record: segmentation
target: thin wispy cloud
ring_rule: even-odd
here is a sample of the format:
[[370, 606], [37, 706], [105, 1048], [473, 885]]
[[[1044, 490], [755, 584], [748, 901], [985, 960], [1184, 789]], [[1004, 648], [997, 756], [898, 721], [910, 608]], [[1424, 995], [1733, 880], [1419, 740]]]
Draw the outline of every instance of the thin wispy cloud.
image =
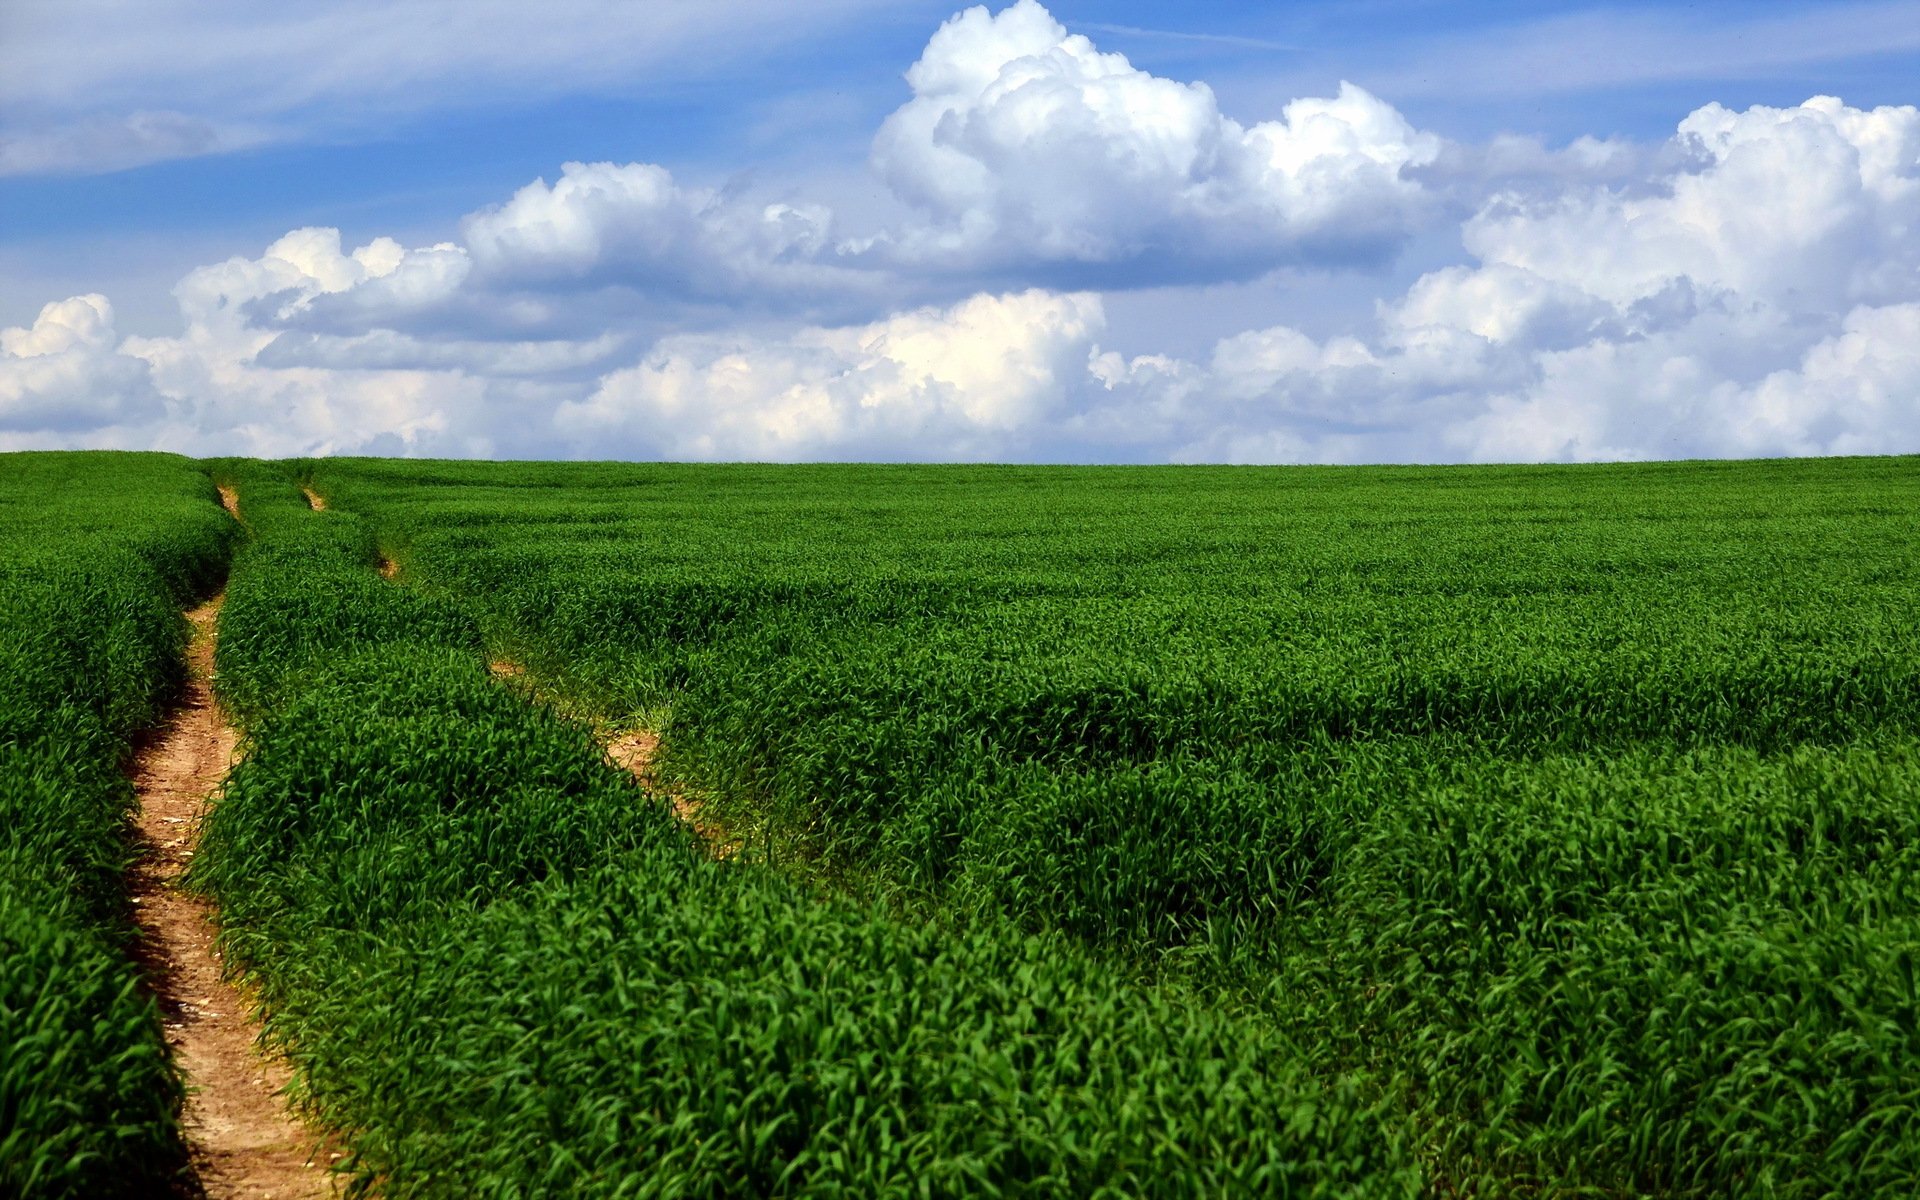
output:
[[1129, 25], [1090, 22], [1080, 24], [1076, 27], [1086, 32], [1119, 34], [1124, 36], [1210, 44], [1249, 49], [1285, 52], [1303, 52], [1310, 48], [1298, 44], [1251, 36], [1202, 31], [1149, 28]]
[[506, 0], [341, 0], [318, 6], [261, 4], [237, 0], [14, 0], [0, 24], [0, 172], [115, 170], [159, 159], [223, 152], [275, 141], [381, 135], [394, 120], [477, 105], [522, 104], [586, 92], [637, 93], [677, 86], [746, 64], [780, 47], [827, 36], [885, 7], [876, 0], [819, 0], [800, 9], [770, 0], [676, 0], [610, 5], [589, 0], [550, 0], [534, 6]]

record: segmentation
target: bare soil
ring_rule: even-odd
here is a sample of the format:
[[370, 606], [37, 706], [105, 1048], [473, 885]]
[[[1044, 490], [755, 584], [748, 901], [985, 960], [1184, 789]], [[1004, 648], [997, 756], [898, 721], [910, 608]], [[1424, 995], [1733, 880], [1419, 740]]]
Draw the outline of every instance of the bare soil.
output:
[[[649, 730], [633, 730], [614, 738], [605, 745], [606, 753], [614, 764], [626, 770], [651, 791], [657, 789], [658, 783], [652, 767], [659, 745], [659, 737]], [[675, 812], [682, 820], [693, 823], [698, 808], [683, 797], [669, 796]]]
[[[610, 736], [605, 731], [595, 730], [608, 758], [613, 764], [630, 773], [649, 793], [667, 799], [677, 818], [694, 830], [714, 858], [727, 859], [740, 851], [742, 843], [701, 815], [701, 805], [697, 800], [667, 786], [652, 768], [660, 743], [658, 735], [650, 730], [637, 729]], [[512, 683], [526, 679], [524, 666], [506, 659], [495, 659], [489, 662], [490, 673], [496, 678]]]
[[303, 486], [301, 490], [309, 507], [315, 511], [325, 511], [328, 507], [325, 499], [315, 492], [312, 488]]
[[[216, 708], [209, 687], [220, 596], [187, 613], [193, 627], [189, 680], [181, 703], [160, 730], [138, 750], [132, 773], [140, 804], [136, 830], [137, 860], [130, 873], [130, 890], [142, 936], [141, 957], [161, 1010], [167, 1039], [189, 1087], [183, 1122], [198, 1183], [211, 1200], [316, 1197], [335, 1194], [326, 1167], [340, 1155], [290, 1114], [281, 1093], [291, 1075], [285, 1063], [257, 1049], [259, 1030], [249, 999], [224, 976], [214, 915], [208, 903], [181, 890], [178, 879], [192, 859], [207, 802], [236, 757], [237, 734]], [[229, 492], [222, 499], [234, 510]]]
[[713, 858], [726, 859], [739, 852], [742, 843], [702, 816], [702, 807], [698, 801], [665, 785], [654, 772], [653, 765], [660, 743], [659, 737], [652, 731], [636, 729], [614, 737], [605, 743], [606, 756], [616, 765], [628, 771], [649, 793], [666, 797], [676, 816], [696, 832]]

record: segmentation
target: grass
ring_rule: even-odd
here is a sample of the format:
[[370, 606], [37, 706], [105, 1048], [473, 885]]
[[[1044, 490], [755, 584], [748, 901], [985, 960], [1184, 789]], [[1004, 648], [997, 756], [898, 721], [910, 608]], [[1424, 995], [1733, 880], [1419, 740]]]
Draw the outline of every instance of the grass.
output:
[[[1904, 1197], [1920, 1169], [1913, 1062], [1920, 1053], [1920, 629], [1914, 621], [1920, 462], [1901, 458], [1560, 468], [1336, 469], [797, 468], [383, 462], [211, 463], [241, 488], [251, 536], [234, 556], [216, 684], [248, 735], [193, 876], [221, 901], [227, 949], [256, 979], [312, 1109], [349, 1138], [355, 1184], [399, 1196], [1024, 1195]], [[125, 956], [123, 754], [178, 680], [182, 604], [219, 575], [234, 537], [199, 466], [162, 457], [16, 456], [0, 485], [0, 570], [12, 595], [0, 632], [0, 1167], [5, 1188], [56, 1195], [165, 1187], [178, 1167], [177, 1083]], [[565, 712], [664, 735], [660, 775], [750, 846], [718, 863]], [[488, 678], [490, 655], [524, 663], [550, 708]]]
[[5, 456], [0, 481], [0, 585], [9, 599], [0, 613], [0, 1194], [42, 1197], [171, 1195], [186, 1162], [177, 1120], [182, 1087], [166, 1050], [156, 1010], [127, 954], [135, 936], [122, 879], [129, 857], [126, 824], [133, 793], [120, 768], [135, 734], [155, 722], [179, 681], [186, 629], [179, 608], [212, 587], [223, 570], [233, 531], [206, 475], [187, 460], [161, 455], [22, 454]]
[[296, 464], [335, 505], [360, 513], [416, 592], [467, 610], [493, 646], [608, 722], [666, 712], [663, 771], [786, 873], [888, 901], [910, 918], [1060, 937], [1225, 1011], [1256, 1010], [1317, 1079], [1358, 1079], [1441, 1180], [1476, 1195], [1901, 1196], [1920, 1169], [1920, 1140], [1900, 1067], [1917, 1049], [1909, 964], [1920, 947], [1913, 879], [1920, 632], [1913, 621], [1920, 464], [1909, 458], [1560, 468], [1324, 469], [799, 468], [334, 462]]
[[352, 513], [309, 511], [283, 477], [246, 464], [231, 466], [255, 539], [237, 555], [224, 616], [219, 678], [247, 719], [248, 752], [212, 816], [193, 876], [221, 901], [225, 946], [261, 983], [270, 1035], [289, 1047], [313, 1110], [350, 1134], [356, 1183], [390, 1197], [535, 1195], [1046, 1196], [1137, 1195], [1413, 1196], [1420, 1175], [1354, 1080], [1309, 1069], [1273, 1028], [1173, 994], [1140, 988], [1079, 946], [995, 924], [907, 923], [887, 906], [815, 893], [760, 865], [713, 862], [666, 808], [605, 761], [585, 730], [488, 679], [477, 626], [452, 601], [391, 588], [374, 577], [372, 532]]

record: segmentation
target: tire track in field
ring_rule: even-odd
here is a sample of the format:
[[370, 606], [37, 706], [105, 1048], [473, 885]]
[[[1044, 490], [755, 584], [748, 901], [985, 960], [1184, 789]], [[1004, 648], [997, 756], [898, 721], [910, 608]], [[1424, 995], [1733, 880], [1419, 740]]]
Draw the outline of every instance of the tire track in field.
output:
[[[741, 842], [701, 817], [701, 806], [697, 800], [664, 786], [652, 768], [660, 744], [658, 735], [648, 730], [636, 730], [614, 735], [595, 726], [594, 734], [610, 761], [633, 776], [648, 793], [667, 799], [677, 818], [695, 832], [715, 858], [730, 858], [740, 850]], [[496, 679], [530, 689], [523, 666], [505, 659], [491, 659], [488, 670]], [[377, 561], [377, 568], [383, 579], [398, 584], [399, 565], [383, 554]], [[327, 500], [310, 486], [300, 488], [309, 508], [316, 512], [328, 510]]]
[[617, 766], [629, 772], [649, 794], [667, 799], [676, 817], [697, 835], [714, 859], [727, 859], [738, 853], [743, 843], [703, 816], [700, 802], [668, 786], [660, 780], [653, 767], [661, 738], [650, 730], [636, 729], [610, 738], [600, 737], [606, 756]]
[[[128, 879], [142, 940], [138, 953], [161, 1010], [167, 1042], [189, 1088], [182, 1119], [196, 1182], [210, 1200], [289, 1200], [334, 1194], [325, 1165], [337, 1154], [289, 1113], [280, 1093], [292, 1075], [285, 1063], [256, 1049], [260, 1026], [251, 1016], [252, 1002], [225, 976], [216, 940], [215, 914], [207, 901], [182, 890], [178, 881], [194, 855], [207, 802], [236, 758], [238, 736], [216, 707], [210, 690], [217, 620], [224, 593], [187, 613], [192, 628], [188, 681], [178, 706], [137, 752], [132, 775], [139, 801], [135, 839], [137, 857]], [[222, 488], [222, 503], [238, 517], [232, 491]]]
[[[328, 501], [312, 487], [303, 484], [300, 489], [309, 509], [316, 512], [328, 511]], [[383, 555], [377, 559], [376, 566], [382, 577], [390, 582], [397, 581], [398, 564]]]
[[[695, 834], [714, 859], [730, 859], [742, 849], [743, 842], [702, 815], [702, 805], [698, 800], [664, 783], [653, 768], [660, 744], [659, 734], [644, 728], [615, 733], [595, 725], [592, 731], [608, 760], [615, 766], [629, 773], [649, 795], [665, 799], [678, 820]], [[497, 658], [489, 661], [488, 670], [496, 679], [529, 693], [536, 690], [520, 664]]]

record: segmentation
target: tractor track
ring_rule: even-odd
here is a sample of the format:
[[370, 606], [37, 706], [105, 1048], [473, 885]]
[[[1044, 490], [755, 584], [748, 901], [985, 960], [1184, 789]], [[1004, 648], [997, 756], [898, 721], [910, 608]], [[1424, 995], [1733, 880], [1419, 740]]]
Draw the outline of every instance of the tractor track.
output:
[[[207, 804], [237, 756], [238, 734], [213, 701], [211, 685], [217, 618], [224, 596], [216, 596], [187, 613], [192, 629], [188, 679], [181, 698], [165, 722], [138, 746], [131, 772], [139, 803], [134, 835], [137, 858], [129, 873], [129, 888], [141, 936], [137, 952], [161, 1012], [166, 1039], [188, 1088], [182, 1119], [194, 1177], [188, 1187], [211, 1200], [290, 1200], [334, 1194], [326, 1166], [340, 1155], [290, 1113], [283, 1093], [292, 1073], [283, 1060], [262, 1052], [252, 999], [228, 977], [217, 944], [217, 917], [210, 902], [181, 888], [181, 877], [193, 858]], [[234, 496], [223, 488], [222, 502], [234, 513]]]

